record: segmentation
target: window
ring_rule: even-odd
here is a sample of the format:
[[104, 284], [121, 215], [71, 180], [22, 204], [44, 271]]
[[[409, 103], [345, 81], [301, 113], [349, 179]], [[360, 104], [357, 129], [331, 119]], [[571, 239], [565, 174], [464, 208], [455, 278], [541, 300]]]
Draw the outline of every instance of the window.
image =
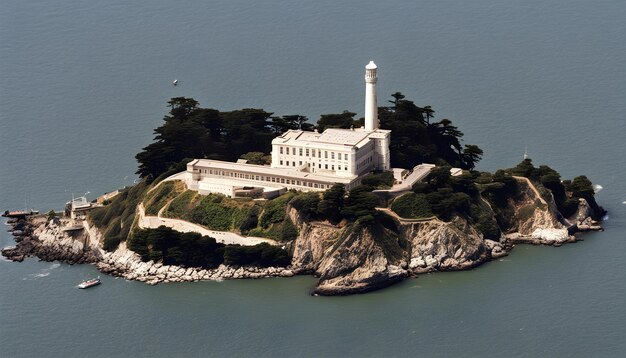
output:
[[335, 167], [333, 164], [331, 168], [334, 172], [335, 169]]
[[309, 149], [307, 148], [305, 152], [305, 153], [308, 158], [309, 154]]
[[302, 156], [303, 154], [303, 149], [301, 148], [299, 148], [299, 156]]
[[283, 165], [283, 161], [281, 159], [280, 161], [280, 165]]
[[283, 146], [279, 147], [279, 153], [282, 154], [283, 154], [283, 147], [281, 147]]
[[328, 169], [328, 164], [325, 164], [325, 169]]
[[348, 155], [346, 152], [344, 155], [344, 159], [347, 160], [348, 160]]
[[302, 161], [299, 161], [299, 166], [303, 165], [302, 164]]
[[326, 160], [328, 157], [328, 151], [324, 151], [325, 153], [324, 157], [325, 157]]
[[318, 168], [321, 169], [321, 164], [318, 164]]
[[287, 147], [286, 150], [286, 154], [289, 155], [289, 147]]
[[334, 161], [335, 157], [335, 152], [331, 152], [331, 159], [333, 159]]
[[347, 166], [346, 166], [344, 166], [344, 170], [346, 170], [347, 172], [348, 168]]
[[313, 151], [313, 158], [315, 158], [315, 149], [313, 149], [312, 153]]
[[285, 179], [283, 178], [281, 178], [280, 181], [281, 183], [285, 183]]
[[292, 161], [292, 166], [296, 167], [294, 166], [296, 166], [296, 162], [294, 161]]

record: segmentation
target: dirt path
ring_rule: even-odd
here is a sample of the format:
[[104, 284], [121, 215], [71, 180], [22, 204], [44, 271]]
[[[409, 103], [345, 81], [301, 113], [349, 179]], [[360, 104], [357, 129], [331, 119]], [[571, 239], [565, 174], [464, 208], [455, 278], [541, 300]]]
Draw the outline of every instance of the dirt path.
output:
[[431, 221], [441, 221], [435, 216], [434, 216], [426, 218], [419, 218], [411, 219], [403, 218], [398, 215], [390, 209], [388, 208], [376, 207], [375, 209], [379, 211], [383, 212], [391, 216], [396, 219], [402, 223], [413, 223]]
[[513, 178], [518, 179], [516, 180], [526, 181], [528, 185], [533, 191], [539, 199], [544, 205], [548, 205], [547, 203], [540, 194], [534, 185], [528, 178], [524, 177], [517, 176], [513, 176]]

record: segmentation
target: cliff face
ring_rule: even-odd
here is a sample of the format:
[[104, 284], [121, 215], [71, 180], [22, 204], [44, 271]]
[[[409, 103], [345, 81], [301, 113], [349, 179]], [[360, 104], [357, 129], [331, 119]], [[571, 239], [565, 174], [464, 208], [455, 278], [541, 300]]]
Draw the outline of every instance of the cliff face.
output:
[[431, 220], [423, 222], [407, 223], [402, 226], [405, 234], [411, 245], [409, 268], [413, 274], [441, 270], [457, 270], [466, 269], [477, 265], [491, 258], [491, 251], [496, 247], [494, 254], [504, 251], [500, 245], [494, 242], [488, 247], [483, 240], [482, 235], [463, 218], [457, 217], [450, 222], [444, 222], [437, 220]]
[[407, 276], [407, 271], [398, 266], [401, 262], [391, 254], [386, 254], [378, 243], [376, 238], [369, 228], [350, 226], [339, 227], [319, 222], [308, 222], [299, 215], [298, 211], [292, 208], [288, 208], [288, 216], [299, 228], [299, 236], [288, 245], [292, 255], [292, 266], [317, 275], [320, 279], [314, 293], [325, 295], [333, 295], [366, 292], [387, 286]]
[[439, 270], [458, 270], [470, 268], [494, 257], [506, 255], [506, 249], [497, 242], [485, 242], [482, 237], [466, 220], [457, 217], [452, 222], [443, 222], [435, 219], [421, 222], [397, 222], [398, 233], [380, 226], [366, 227], [352, 226], [338, 227], [315, 222], [307, 222], [301, 219], [296, 210], [290, 209], [288, 213], [292, 221], [300, 227], [299, 237], [289, 245], [293, 255], [292, 266], [304, 268], [320, 277], [315, 293], [327, 295], [359, 293], [378, 289], [394, 283], [410, 275]]
[[[552, 200], [545, 201], [530, 182], [520, 181], [521, 195], [514, 200], [510, 200], [498, 215], [507, 214], [498, 220], [505, 234], [499, 242], [487, 240], [463, 217], [455, 217], [448, 223], [437, 219], [421, 220], [401, 219], [388, 210], [380, 211], [381, 219], [369, 226], [343, 222], [339, 225], [307, 220], [294, 208], [287, 206], [287, 215], [298, 229], [298, 237], [286, 245], [292, 257], [291, 267], [281, 268], [229, 267], [224, 265], [212, 270], [164, 265], [158, 262], [142, 262], [137, 254], [127, 249], [124, 242], [113, 253], [102, 250], [103, 234], [85, 221], [83, 230], [68, 230], [68, 223], [48, 222], [41, 217], [13, 225], [18, 247], [5, 249], [1, 253], [11, 259], [20, 261], [29, 256], [36, 256], [43, 260], [58, 260], [70, 263], [93, 263], [104, 273], [149, 283], [270, 277], [309, 273], [320, 277], [313, 292], [322, 295], [340, 295], [366, 292], [388, 286], [406, 277], [428, 272], [468, 269], [490, 260], [507, 255], [515, 243], [549, 244], [557, 246], [566, 241], [575, 241], [561, 222]], [[569, 220], [580, 226], [598, 224], [589, 221], [590, 209], [585, 200], [581, 200], [579, 211]]]
[[501, 220], [507, 224], [502, 228], [504, 233], [509, 233], [516, 232], [522, 235], [531, 235], [533, 231], [539, 228], [544, 229], [564, 229], [564, 227], [557, 218], [555, 205], [551, 199], [549, 203], [541, 197], [535, 187], [525, 178], [518, 178], [519, 187], [521, 192], [518, 198], [514, 199], [509, 199], [507, 213], [509, 216], [508, 220]]
[[[358, 293], [377, 289], [395, 283], [405, 277], [427, 272], [469, 269], [490, 260], [507, 255], [515, 243], [524, 243], [558, 245], [576, 240], [561, 222], [553, 201], [543, 199], [535, 187], [526, 180], [520, 180], [521, 195], [507, 204], [503, 230], [506, 234], [500, 243], [486, 239], [464, 218], [458, 216], [449, 222], [444, 222], [437, 219], [427, 220], [405, 220], [394, 216], [396, 230], [390, 230], [379, 225], [371, 227], [359, 227], [354, 225], [334, 226], [326, 223], [305, 221], [294, 208], [288, 208], [288, 215], [299, 229], [299, 237], [288, 245], [293, 257], [292, 266], [320, 277], [314, 292], [325, 295]], [[585, 207], [581, 202], [580, 216], [585, 213]]]
[[556, 208], [554, 201], [550, 195], [547, 201], [541, 196], [535, 186], [526, 178], [518, 177], [520, 191], [520, 195], [514, 199], [509, 199], [507, 207], [500, 216], [499, 222], [505, 235], [505, 239], [513, 242], [539, 244], [558, 245], [568, 241], [575, 241], [575, 238], [570, 236], [567, 227], [567, 221], [563, 219], [559, 221], [560, 215]]

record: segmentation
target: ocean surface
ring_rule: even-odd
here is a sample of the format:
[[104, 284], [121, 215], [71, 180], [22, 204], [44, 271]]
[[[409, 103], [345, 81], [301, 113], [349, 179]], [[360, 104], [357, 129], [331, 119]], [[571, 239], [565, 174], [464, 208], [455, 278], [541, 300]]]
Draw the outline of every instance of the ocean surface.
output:
[[[465, 142], [479, 145], [486, 153], [478, 169], [491, 171], [519, 163], [526, 147], [535, 164], [548, 164], [568, 179], [583, 173], [602, 188], [596, 199], [609, 211], [604, 232], [584, 234], [584, 241], [560, 247], [517, 246], [510, 256], [470, 271], [423, 275], [375, 293], [346, 297], [314, 297], [310, 295], [314, 277], [150, 285], [102, 276], [103, 284], [90, 290], [76, 290], [78, 282], [98, 274], [93, 266], [39, 262], [33, 258], [17, 264], [0, 259], [0, 357], [113, 357], [260, 356], [583, 357], [624, 356], [626, 345], [626, 2], [618, 0], [596, 1], [363, 1], [359, 2], [317, 1], [75, 1], [0, 0], [0, 208], [60, 209], [72, 196], [90, 192], [89, 199], [135, 181], [135, 154], [152, 140], [152, 131], [167, 113], [166, 100], [176, 96], [194, 97], [202, 106], [220, 109], [262, 108], [280, 115], [303, 114], [315, 122], [320, 114], [351, 110], [363, 115], [365, 63], [373, 59], [379, 67], [379, 105], [398, 90], [419, 105], [432, 105], [438, 119], [449, 118], [465, 133]], [[0, 247], [13, 245], [12, 237], [0, 226]]]

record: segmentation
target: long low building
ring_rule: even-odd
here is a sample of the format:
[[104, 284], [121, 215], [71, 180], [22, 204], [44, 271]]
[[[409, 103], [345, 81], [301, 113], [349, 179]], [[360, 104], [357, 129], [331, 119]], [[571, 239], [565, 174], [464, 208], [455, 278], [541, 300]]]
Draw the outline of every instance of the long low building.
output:
[[271, 198], [279, 195], [290, 189], [302, 191], [325, 191], [337, 183], [345, 184], [347, 191], [361, 183], [357, 175], [349, 176], [342, 176], [326, 175], [266, 166], [243, 163], [237, 163], [206, 159], [196, 159], [187, 164], [187, 168], [185, 181], [189, 189], [196, 190], [202, 194], [217, 193], [232, 197], [239, 196], [253, 196], [259, 194], [266, 198]]

